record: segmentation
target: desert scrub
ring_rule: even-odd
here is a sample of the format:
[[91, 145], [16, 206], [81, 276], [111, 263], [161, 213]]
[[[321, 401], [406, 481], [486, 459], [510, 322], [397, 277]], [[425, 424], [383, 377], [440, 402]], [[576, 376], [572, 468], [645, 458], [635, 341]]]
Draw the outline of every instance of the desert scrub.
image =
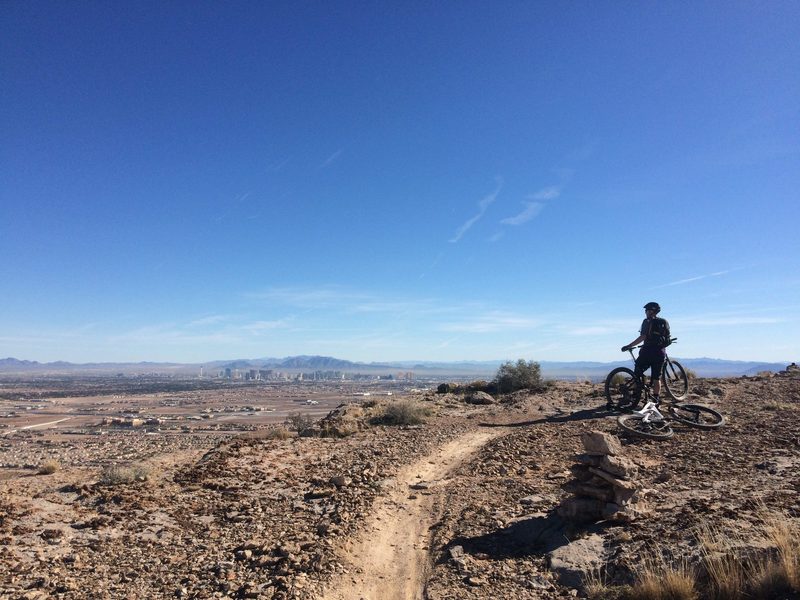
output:
[[399, 400], [386, 405], [381, 413], [372, 419], [372, 422], [376, 424], [395, 425], [413, 425], [420, 424], [424, 422], [429, 413], [428, 409], [415, 401], [409, 400]]
[[130, 465], [126, 466], [120, 465], [111, 465], [104, 468], [100, 475], [99, 483], [106, 485], [119, 485], [145, 481], [151, 478], [151, 472], [145, 465]]
[[276, 440], [284, 440], [293, 437], [289, 430], [284, 427], [273, 427], [266, 432], [264, 436], [265, 439]]
[[50, 460], [45, 462], [40, 465], [37, 471], [38, 474], [52, 474], [59, 470], [60, 464], [54, 460]]
[[518, 359], [515, 363], [509, 361], [501, 365], [498, 370], [495, 379], [495, 385], [500, 393], [509, 393], [523, 389], [528, 389], [532, 391], [542, 391], [547, 388], [547, 384], [541, 379], [541, 371], [539, 363], [522, 359]]
[[312, 428], [314, 420], [309, 414], [293, 413], [287, 417], [286, 423], [288, 424], [290, 430], [296, 431], [300, 434]]
[[657, 547], [653, 555], [643, 560], [635, 582], [629, 586], [606, 585], [602, 578], [595, 575], [587, 578], [585, 585], [590, 600], [610, 600], [617, 598], [628, 600], [692, 600], [696, 599], [723, 600], [779, 599], [799, 597], [800, 589], [800, 526], [796, 520], [762, 511], [758, 531], [727, 531], [715, 526], [705, 525], [699, 528], [695, 535], [701, 554], [699, 561], [691, 565], [684, 559], [667, 560]]

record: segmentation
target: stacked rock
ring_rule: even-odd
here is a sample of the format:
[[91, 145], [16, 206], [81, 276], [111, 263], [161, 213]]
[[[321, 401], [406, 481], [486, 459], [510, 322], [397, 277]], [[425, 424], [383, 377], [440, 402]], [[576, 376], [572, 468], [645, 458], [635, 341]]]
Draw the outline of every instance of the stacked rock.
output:
[[636, 512], [631, 505], [636, 499], [638, 488], [631, 479], [636, 476], [638, 470], [634, 463], [622, 456], [622, 446], [615, 436], [599, 431], [592, 431], [583, 433], [582, 440], [585, 452], [577, 456], [578, 463], [572, 469], [574, 478], [563, 486], [565, 490], [573, 494], [558, 507], [557, 512], [563, 518], [577, 522], [593, 522], [606, 519], [629, 521], [635, 516]]

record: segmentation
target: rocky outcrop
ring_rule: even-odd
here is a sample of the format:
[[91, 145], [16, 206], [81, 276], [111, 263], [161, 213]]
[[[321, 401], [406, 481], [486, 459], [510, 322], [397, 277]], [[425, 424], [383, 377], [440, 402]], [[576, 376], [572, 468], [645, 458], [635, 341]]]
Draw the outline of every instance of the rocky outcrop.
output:
[[594, 522], [605, 519], [618, 520], [631, 520], [637, 512], [632, 505], [639, 489], [633, 480], [639, 471], [634, 463], [622, 455], [622, 448], [618, 439], [613, 435], [598, 431], [592, 431], [583, 433], [582, 442], [586, 452], [577, 456], [577, 463], [572, 468], [573, 479], [564, 484], [564, 489], [572, 494], [557, 509], [557, 514], [566, 519], [579, 523]]

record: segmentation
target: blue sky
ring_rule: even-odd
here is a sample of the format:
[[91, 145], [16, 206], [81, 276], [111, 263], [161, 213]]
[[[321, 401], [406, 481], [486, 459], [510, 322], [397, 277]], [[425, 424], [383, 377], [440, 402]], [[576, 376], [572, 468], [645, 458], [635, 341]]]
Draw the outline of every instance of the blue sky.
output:
[[785, 361], [800, 359], [800, 273], [797, 269], [800, 169], [800, 2], [134, 2], [7, 2], [0, 4], [0, 299], [0, 355], [40, 361], [205, 361], [228, 358], [320, 354], [355, 360], [624, 360], [618, 348], [636, 337], [646, 301], [657, 300], [678, 338], [675, 356]]

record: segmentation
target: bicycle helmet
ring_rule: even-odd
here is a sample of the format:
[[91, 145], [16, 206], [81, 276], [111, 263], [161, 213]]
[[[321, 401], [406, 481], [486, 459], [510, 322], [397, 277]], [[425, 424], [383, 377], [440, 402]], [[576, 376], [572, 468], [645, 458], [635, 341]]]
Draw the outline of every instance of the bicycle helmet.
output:
[[657, 314], [661, 310], [660, 305], [656, 302], [649, 302], [643, 307], [646, 311], [647, 310], [653, 309]]

